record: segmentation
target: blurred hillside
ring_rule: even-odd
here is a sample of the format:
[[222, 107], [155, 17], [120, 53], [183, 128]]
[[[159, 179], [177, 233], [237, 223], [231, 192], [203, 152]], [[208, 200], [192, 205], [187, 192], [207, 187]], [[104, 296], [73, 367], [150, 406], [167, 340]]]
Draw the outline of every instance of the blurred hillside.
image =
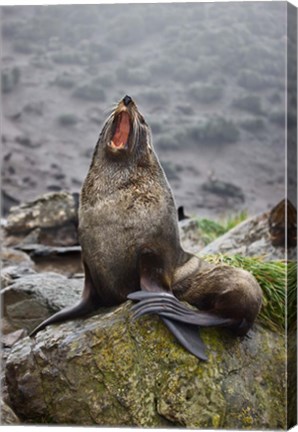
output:
[[104, 120], [117, 101], [127, 93], [134, 98], [152, 129], [154, 145], [168, 176], [178, 205], [184, 205], [188, 213], [210, 216], [247, 209], [249, 214], [266, 210], [281, 200], [284, 194], [284, 154], [286, 11], [286, 5], [283, 1], [246, 3], [204, 4], [165, 4], [2, 7], [2, 97], [3, 119], [2, 137], [4, 162], [2, 172], [3, 203], [6, 209], [13, 203], [30, 199], [41, 193], [62, 189], [79, 191], [89, 165], [92, 153]]

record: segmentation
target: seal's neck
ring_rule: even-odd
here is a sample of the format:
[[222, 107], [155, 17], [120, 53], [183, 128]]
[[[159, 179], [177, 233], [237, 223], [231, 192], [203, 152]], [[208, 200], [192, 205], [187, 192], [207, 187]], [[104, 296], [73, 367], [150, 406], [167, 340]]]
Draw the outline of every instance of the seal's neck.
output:
[[167, 184], [164, 174], [156, 155], [153, 149], [141, 158], [135, 155], [131, 155], [128, 159], [124, 158], [113, 158], [105, 152], [101, 145], [96, 147], [90, 168], [82, 188], [81, 197], [81, 203], [83, 206], [86, 196], [90, 205], [90, 197], [95, 202], [115, 193], [122, 189], [141, 186], [143, 190], [145, 185], [160, 182]]

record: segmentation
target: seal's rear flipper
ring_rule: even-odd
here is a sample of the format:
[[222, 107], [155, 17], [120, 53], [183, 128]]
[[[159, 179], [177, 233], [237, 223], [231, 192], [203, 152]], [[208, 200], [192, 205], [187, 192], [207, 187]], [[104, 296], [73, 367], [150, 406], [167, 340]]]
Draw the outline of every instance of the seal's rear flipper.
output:
[[229, 326], [235, 323], [233, 319], [223, 318], [205, 312], [197, 311], [192, 309], [181, 302], [171, 293], [138, 291], [128, 295], [129, 300], [140, 301], [132, 307], [133, 315], [133, 319], [136, 319], [143, 315], [155, 313], [160, 316], [168, 328], [181, 344], [184, 347], [190, 352], [200, 359], [206, 361], [207, 357], [205, 353], [205, 347], [199, 335], [199, 326]]
[[204, 361], [207, 361], [207, 356], [205, 352], [205, 346], [200, 337], [198, 327], [175, 321], [162, 317], [162, 319], [165, 324], [171, 332], [181, 344], [185, 348], [191, 353], [198, 358]]
[[191, 325], [204, 326], [229, 326], [235, 324], [235, 321], [229, 318], [220, 317], [210, 313], [192, 309], [180, 301], [171, 293], [159, 292], [136, 291], [128, 295], [128, 298], [132, 300], [136, 300], [140, 301], [131, 308], [134, 313], [133, 317], [136, 319], [143, 315], [155, 313], [163, 317]]
[[203, 323], [203, 325], [207, 325], [207, 320], [205, 316], [195, 315], [195, 312], [188, 308], [171, 294], [169, 293], [152, 293], [141, 291], [128, 294], [128, 298], [134, 300], [141, 300], [131, 308], [134, 312], [133, 317], [135, 319], [145, 314], [154, 313], [158, 314], [171, 332], [181, 344], [185, 348], [199, 359], [206, 361], [207, 357], [205, 353], [205, 347], [199, 335], [199, 324]]
[[199, 326], [227, 326], [235, 323], [233, 320], [219, 317], [215, 315], [204, 312], [194, 310], [182, 303], [170, 292], [171, 278], [167, 269], [171, 267], [167, 264], [163, 254], [155, 251], [150, 247], [144, 247], [140, 253], [139, 258], [140, 285], [142, 290], [128, 294], [129, 299], [140, 302], [132, 307], [134, 313], [133, 318], [137, 318], [145, 314], [152, 313], [158, 314], [166, 324], [169, 329], [186, 349], [200, 359], [207, 360], [204, 350], [204, 346], [199, 336], [198, 329]]
[[86, 265], [84, 265], [85, 273], [85, 279], [84, 288], [81, 300], [77, 304], [72, 307], [63, 309], [47, 319], [37, 326], [29, 335], [31, 337], [35, 336], [39, 332], [50, 324], [58, 323], [60, 322], [85, 316], [97, 309], [100, 305], [95, 295], [96, 291], [93, 285], [89, 271]]

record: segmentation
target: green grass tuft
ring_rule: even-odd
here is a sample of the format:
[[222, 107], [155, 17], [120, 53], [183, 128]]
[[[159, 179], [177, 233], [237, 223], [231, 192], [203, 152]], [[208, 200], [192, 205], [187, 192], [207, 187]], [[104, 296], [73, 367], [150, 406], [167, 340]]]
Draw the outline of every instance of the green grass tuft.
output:
[[225, 219], [221, 221], [214, 221], [206, 218], [198, 219], [197, 223], [204, 243], [206, 245], [227, 232], [243, 221], [247, 219], [247, 211], [243, 211], [237, 214], [229, 216]]
[[297, 263], [294, 261], [289, 261], [287, 268], [287, 282], [288, 288], [287, 295], [288, 293], [287, 299], [288, 321], [288, 330], [296, 329], [297, 325]]
[[237, 214], [228, 216], [226, 220], [223, 221], [223, 226], [226, 232], [230, 230], [242, 222], [247, 219], [248, 215], [247, 211], [245, 209]]

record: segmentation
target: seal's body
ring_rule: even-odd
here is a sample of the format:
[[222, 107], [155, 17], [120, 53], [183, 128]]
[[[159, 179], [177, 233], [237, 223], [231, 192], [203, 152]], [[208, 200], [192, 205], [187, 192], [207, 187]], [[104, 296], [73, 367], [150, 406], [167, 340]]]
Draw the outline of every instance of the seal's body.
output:
[[[118, 105], [105, 124], [94, 152], [93, 159], [81, 192], [79, 215], [79, 236], [85, 273], [85, 284], [82, 298], [79, 304], [70, 309], [62, 310], [33, 330], [32, 335], [51, 323], [86, 315], [101, 306], [110, 306], [122, 303], [128, 298], [139, 301], [133, 308], [136, 316], [148, 313], [157, 313], [182, 344], [199, 358], [206, 359], [202, 342], [199, 338], [196, 326], [224, 325], [234, 329], [240, 334], [245, 334], [251, 326], [260, 308], [261, 302], [261, 290], [254, 278], [247, 272], [227, 266], [217, 266], [211, 265], [184, 251], [180, 243], [176, 208], [172, 193], [152, 146], [150, 130], [131, 98], [126, 96]], [[197, 306], [202, 312], [188, 309], [178, 298]]]
[[[91, 174], [87, 179], [82, 190], [79, 217], [79, 235], [83, 260], [89, 268], [94, 286], [101, 286], [99, 294], [102, 304], [109, 305], [120, 303], [126, 300], [129, 292], [140, 290], [140, 277], [137, 264], [138, 254], [144, 246], [155, 245], [166, 258], [171, 268], [175, 268], [179, 259], [180, 244], [175, 204], [169, 187], [159, 164], [153, 152], [150, 156], [150, 164], [142, 166], [129, 165], [123, 167], [123, 161], [107, 161], [105, 155], [96, 155], [94, 164]], [[95, 168], [98, 173], [95, 184], [92, 173]], [[92, 200], [92, 207], [89, 200], [90, 195], [97, 198]], [[97, 189], [97, 183], [100, 183], [100, 190]]]

